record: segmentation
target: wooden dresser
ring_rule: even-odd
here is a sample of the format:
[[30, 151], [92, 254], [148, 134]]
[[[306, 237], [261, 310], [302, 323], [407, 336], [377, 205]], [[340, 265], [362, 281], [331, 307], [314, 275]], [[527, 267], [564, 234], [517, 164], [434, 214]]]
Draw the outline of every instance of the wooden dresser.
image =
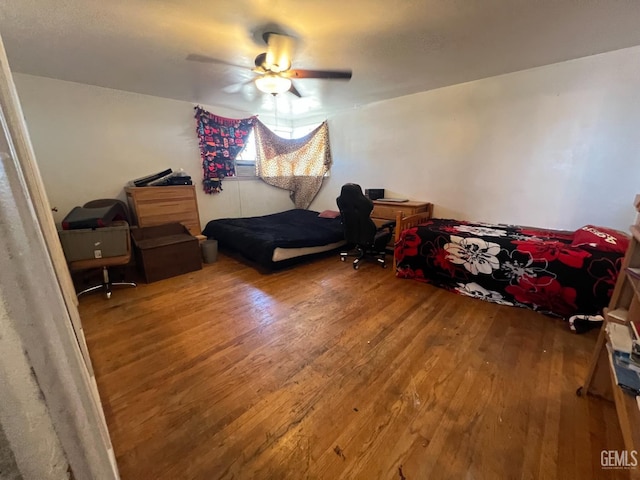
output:
[[[433, 204], [419, 201], [393, 202], [386, 202], [379, 200], [373, 200], [374, 207], [370, 215], [377, 227], [389, 221], [395, 221], [398, 212], [402, 213], [403, 218], [404, 217], [424, 212], [428, 212], [430, 218], [433, 211]], [[392, 239], [389, 243], [389, 247], [393, 248], [394, 240]]]
[[192, 235], [197, 236], [201, 235], [201, 231], [198, 208], [196, 197], [195, 186], [191, 185], [182, 185], [178, 186], [136, 187], [125, 187], [128, 202], [138, 226], [143, 227], [151, 226], [174, 222], [178, 222], [184, 225]]

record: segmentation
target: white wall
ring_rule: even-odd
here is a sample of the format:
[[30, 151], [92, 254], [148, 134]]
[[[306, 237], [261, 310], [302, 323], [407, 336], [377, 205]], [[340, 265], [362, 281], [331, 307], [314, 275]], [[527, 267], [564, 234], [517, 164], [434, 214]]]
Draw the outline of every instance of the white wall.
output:
[[363, 188], [384, 187], [394, 196], [434, 202], [436, 216], [559, 228], [574, 229], [588, 223], [627, 229], [634, 219], [633, 199], [640, 187], [640, 47], [623, 50], [440, 89], [374, 104], [333, 117], [330, 121], [330, 134], [335, 163], [331, 177], [314, 205], [330, 208], [342, 184], [349, 181], [361, 184]]
[[[193, 178], [197, 193], [202, 228], [211, 219], [226, 216], [250, 216], [285, 210], [293, 206], [287, 192], [268, 185], [258, 180], [226, 179], [223, 183], [224, 192], [208, 196], [201, 189], [201, 163], [192, 103], [21, 74], [14, 74], [14, 78], [50, 202], [59, 210], [53, 217], [59, 222], [74, 207], [96, 198], [125, 198], [123, 188], [128, 181], [169, 168], [176, 170], [182, 168]], [[244, 119], [252, 114], [218, 107], [203, 107], [218, 115]]]
[[[336, 209], [335, 200], [343, 183], [353, 181], [367, 188], [384, 187], [395, 196], [434, 202], [436, 216], [571, 229], [590, 223], [626, 229], [633, 220], [632, 200], [640, 188], [640, 136], [635, 133], [640, 125], [640, 46], [628, 49], [453, 86], [374, 104], [333, 116], [329, 121], [334, 167], [311, 209]], [[18, 74], [16, 82], [50, 199], [59, 208], [58, 221], [73, 207], [93, 198], [121, 196], [126, 181], [166, 168], [183, 168], [196, 180], [202, 225], [218, 216], [255, 215], [292, 208], [287, 192], [256, 181], [225, 180], [223, 194], [205, 195], [200, 188], [200, 162], [191, 103]], [[215, 113], [239, 118], [249, 113], [209, 107]]]

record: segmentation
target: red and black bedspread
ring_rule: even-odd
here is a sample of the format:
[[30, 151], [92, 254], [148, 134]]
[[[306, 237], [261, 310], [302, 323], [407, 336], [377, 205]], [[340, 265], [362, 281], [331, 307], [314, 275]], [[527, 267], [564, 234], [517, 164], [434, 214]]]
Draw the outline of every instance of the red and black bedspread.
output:
[[588, 246], [575, 246], [574, 232], [560, 232], [508, 225], [473, 223], [447, 219], [434, 219], [424, 224], [404, 231], [395, 247], [397, 265], [396, 276], [421, 281], [462, 294], [501, 304], [519, 306], [566, 319], [574, 315], [598, 315], [607, 306], [624, 256], [624, 246], [618, 246], [616, 251], [606, 251]]

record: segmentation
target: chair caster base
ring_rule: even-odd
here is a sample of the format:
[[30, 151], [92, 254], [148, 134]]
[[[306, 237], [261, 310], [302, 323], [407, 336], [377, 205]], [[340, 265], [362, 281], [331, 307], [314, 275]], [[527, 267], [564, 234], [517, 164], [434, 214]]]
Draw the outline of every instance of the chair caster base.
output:
[[386, 251], [382, 252], [377, 250], [367, 250], [360, 246], [356, 246], [354, 250], [351, 250], [347, 252], [340, 252], [340, 261], [345, 262], [347, 257], [351, 257], [355, 256], [356, 258], [353, 262], [352, 267], [353, 265], [354, 270], [358, 270], [361, 262], [365, 260], [373, 260], [383, 268], [387, 269], [386, 256]]
[[115, 286], [119, 287], [122, 286], [137, 287], [137, 284], [133, 282], [112, 282], [112, 283], [96, 285], [88, 288], [77, 293], [77, 297], [79, 298], [83, 295], [103, 290], [107, 299], [110, 299], [112, 295], [111, 287]]

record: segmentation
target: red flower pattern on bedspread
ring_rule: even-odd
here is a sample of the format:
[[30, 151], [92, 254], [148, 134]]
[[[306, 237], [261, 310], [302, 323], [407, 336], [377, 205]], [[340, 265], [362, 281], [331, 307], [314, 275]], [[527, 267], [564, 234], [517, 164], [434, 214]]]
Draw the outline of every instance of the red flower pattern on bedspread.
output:
[[588, 272], [590, 276], [596, 279], [593, 288], [593, 294], [598, 296], [598, 291], [602, 290], [606, 291], [606, 295], [610, 297], [612, 295], [622, 263], [622, 256], [614, 261], [606, 258], [597, 259], [589, 265]]
[[592, 256], [589, 252], [581, 249], [572, 248], [562, 242], [556, 241], [527, 241], [515, 240], [511, 242], [516, 245], [518, 251], [530, 254], [534, 261], [546, 260], [547, 262], [551, 262], [557, 260], [573, 268], [582, 268], [585, 259]]
[[420, 238], [417, 234], [417, 226], [404, 232], [402, 237], [399, 241], [395, 248], [395, 253], [396, 261], [399, 262], [406, 256], [414, 256], [418, 255], [418, 248], [421, 242]]
[[434, 265], [443, 270], [447, 272], [449, 275], [454, 276], [456, 269], [456, 265], [452, 263], [449, 259], [449, 253], [443, 248], [435, 248], [431, 253], [433, 259]]
[[458, 225], [444, 226], [441, 229], [441, 231], [451, 234], [458, 234], [459, 232], [458, 228], [455, 228], [459, 225], [466, 225], [469, 223], [465, 221], [463, 221], [462, 220], [458, 222]]
[[564, 287], [555, 279], [549, 276], [535, 277], [525, 277], [521, 278], [517, 285], [509, 285], [504, 289], [510, 294], [519, 302], [530, 305], [533, 305], [536, 310], [540, 310], [554, 312], [561, 314], [568, 314], [576, 310], [576, 289], [569, 287]]

